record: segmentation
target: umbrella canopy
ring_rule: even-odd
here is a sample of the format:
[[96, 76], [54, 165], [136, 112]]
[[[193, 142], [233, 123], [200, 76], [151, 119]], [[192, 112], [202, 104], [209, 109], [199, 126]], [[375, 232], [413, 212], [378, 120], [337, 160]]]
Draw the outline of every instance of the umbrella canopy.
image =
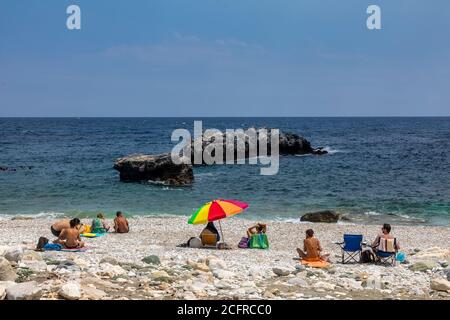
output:
[[214, 221], [222, 219], [240, 213], [249, 206], [247, 203], [241, 202], [234, 200], [227, 200], [219, 199], [207, 203], [198, 209], [191, 217], [188, 222], [190, 224], [203, 224]]

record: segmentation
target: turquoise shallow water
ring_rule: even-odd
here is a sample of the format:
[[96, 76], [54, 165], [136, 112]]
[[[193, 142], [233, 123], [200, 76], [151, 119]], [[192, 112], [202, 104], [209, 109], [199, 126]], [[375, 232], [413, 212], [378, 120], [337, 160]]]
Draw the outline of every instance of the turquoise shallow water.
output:
[[[133, 153], [157, 153], [169, 151], [174, 145], [170, 140], [172, 130], [178, 128], [193, 129], [194, 118], [30, 118], [24, 119], [0, 118], [0, 166], [17, 167], [17, 172], [0, 172], [0, 215], [63, 213], [69, 215], [90, 216], [101, 210], [111, 215], [118, 209], [132, 215], [167, 214], [188, 215], [202, 203], [215, 198], [233, 198], [251, 203], [246, 216], [253, 219], [297, 219], [302, 212], [325, 209], [335, 209], [346, 213], [356, 221], [372, 222], [393, 221], [397, 223], [450, 225], [450, 118], [204, 118], [204, 128], [234, 129], [252, 126], [265, 126], [298, 133], [310, 140], [314, 146], [323, 146], [332, 152], [324, 156], [288, 156], [280, 158], [280, 173], [275, 176], [260, 176], [258, 166], [248, 165], [201, 167], [195, 168], [196, 183], [191, 187], [173, 188], [145, 183], [126, 183], [118, 181], [118, 173], [111, 168], [116, 158]], [[30, 170], [19, 166], [32, 166]]]

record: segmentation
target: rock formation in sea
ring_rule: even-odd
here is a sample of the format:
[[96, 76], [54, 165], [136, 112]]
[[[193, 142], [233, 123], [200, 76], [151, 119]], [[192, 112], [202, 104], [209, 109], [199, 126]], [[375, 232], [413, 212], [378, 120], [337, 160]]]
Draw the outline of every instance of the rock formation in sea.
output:
[[[119, 170], [121, 181], [147, 181], [161, 183], [166, 185], [179, 186], [192, 184], [194, 181], [193, 169], [191, 164], [174, 164], [169, 153], [155, 155], [148, 155], [136, 154], [117, 159], [114, 165], [114, 169]], [[246, 159], [252, 156], [250, 148], [251, 135], [250, 137], [247, 131], [242, 134], [234, 136], [233, 139], [226, 139], [226, 135], [222, 133], [222, 141], [216, 141], [213, 135], [203, 134], [201, 142], [197, 140], [201, 145], [201, 155], [206, 148], [212, 148], [211, 156], [215, 157], [214, 150], [223, 148], [223, 163], [226, 159], [226, 150], [230, 147], [234, 147], [234, 160], [242, 159]], [[308, 140], [294, 133], [280, 133], [279, 140], [279, 151], [280, 155], [294, 155], [315, 154], [320, 155], [328, 153], [322, 148], [313, 148]], [[267, 130], [266, 136], [267, 146], [267, 155], [271, 155], [271, 131]], [[191, 163], [195, 163], [195, 139], [191, 144]], [[261, 138], [264, 133], [258, 129], [254, 129], [256, 133], [255, 139]], [[201, 164], [206, 164], [202, 156]]]
[[334, 223], [338, 222], [341, 217], [341, 214], [334, 212], [336, 211], [328, 210], [323, 210], [325, 211], [321, 211], [303, 214], [300, 219], [302, 221], [313, 222], [330, 223]]
[[187, 164], [173, 164], [170, 153], [155, 155], [148, 155], [136, 154], [117, 159], [113, 167], [120, 172], [120, 179], [123, 181], [150, 181], [175, 186], [188, 185], [194, 183], [194, 178], [192, 166]]
[[[264, 132], [254, 128], [250, 128], [243, 133], [237, 133], [229, 140], [224, 132], [217, 141], [215, 135], [203, 133], [202, 137], [196, 138], [201, 140], [192, 140], [191, 147], [191, 153], [192, 163], [194, 163], [195, 143], [197, 141], [202, 145], [201, 151], [208, 147], [220, 148], [221, 145], [223, 149], [223, 159], [225, 163], [226, 150], [233, 148], [234, 152], [234, 159], [246, 159], [252, 156], [250, 153], [250, 146], [249, 141], [252, 141], [251, 135], [249, 134], [249, 130], [254, 130], [256, 142], [260, 138], [265, 138], [267, 142], [267, 155], [271, 155], [272, 148], [271, 137], [271, 131], [269, 128]], [[321, 147], [317, 148], [313, 148], [308, 140], [295, 133], [284, 133], [280, 131], [279, 136], [279, 155], [301, 155], [310, 154], [321, 155], [329, 153]], [[214, 151], [211, 156], [215, 156]], [[243, 141], [246, 143], [239, 143]]]

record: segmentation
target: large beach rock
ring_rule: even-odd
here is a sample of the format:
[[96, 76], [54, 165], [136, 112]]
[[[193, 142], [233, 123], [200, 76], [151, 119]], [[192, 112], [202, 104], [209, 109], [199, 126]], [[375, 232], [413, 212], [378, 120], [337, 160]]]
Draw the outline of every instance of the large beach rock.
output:
[[322, 211], [314, 212], [310, 213], [307, 213], [301, 216], [300, 220], [303, 221], [321, 223], [335, 223], [340, 219], [341, 215], [331, 210], [326, 210]]
[[288, 276], [292, 271], [292, 270], [286, 267], [275, 267], [271, 270], [278, 276]]
[[83, 298], [91, 300], [99, 300], [104, 298], [108, 295], [107, 294], [105, 291], [97, 289], [97, 288], [89, 286], [84, 286], [82, 289], [83, 294]]
[[432, 290], [441, 291], [450, 291], [450, 283], [448, 280], [439, 278], [434, 278], [436, 279], [432, 279], [430, 285]]
[[438, 263], [433, 261], [428, 260], [426, 261], [419, 261], [411, 265], [409, 268], [412, 271], [419, 271], [423, 272], [429, 270], [431, 270], [436, 267], [439, 266]]
[[30, 281], [32, 282], [26, 282], [17, 284], [6, 289], [7, 299], [10, 300], [33, 300], [41, 298], [42, 290], [35, 281]]
[[18, 262], [22, 259], [23, 255], [23, 251], [22, 248], [11, 248], [4, 253], [4, 257], [8, 260], [12, 262]]
[[61, 287], [59, 291], [59, 295], [65, 299], [70, 300], [79, 300], [81, 297], [81, 293], [79, 284], [74, 282], [70, 282], [65, 284]]
[[17, 275], [13, 269], [9, 261], [3, 257], [0, 257], [0, 281], [14, 281], [17, 279]]
[[171, 159], [171, 156], [168, 152], [167, 154], [153, 155], [144, 155], [140, 154], [136, 155], [132, 155], [117, 159], [113, 168], [120, 172], [120, 179], [123, 181], [147, 181], [156, 182], [168, 185], [179, 186], [192, 184], [194, 180], [192, 166], [187, 164], [174, 164]]
[[450, 250], [437, 247], [431, 247], [426, 249], [422, 250], [415, 254], [414, 258], [417, 259], [424, 259], [436, 261], [437, 260], [450, 260]]
[[141, 261], [147, 264], [150, 264], [157, 265], [161, 264], [159, 257], [155, 255], [149, 255], [151, 256], [144, 257]]
[[0, 300], [3, 300], [6, 296], [6, 288], [4, 286], [0, 285]]

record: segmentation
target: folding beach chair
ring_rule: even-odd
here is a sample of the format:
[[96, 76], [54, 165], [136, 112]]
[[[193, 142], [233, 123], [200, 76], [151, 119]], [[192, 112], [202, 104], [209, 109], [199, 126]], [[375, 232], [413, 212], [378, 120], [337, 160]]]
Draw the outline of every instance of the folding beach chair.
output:
[[377, 264], [381, 264], [387, 266], [392, 265], [390, 266], [394, 266], [396, 265], [397, 243], [396, 238], [392, 238], [394, 239], [380, 239], [375, 251], [375, 254], [377, 258], [376, 262]]
[[363, 235], [356, 235], [344, 234], [343, 238], [343, 242], [337, 242], [341, 249], [342, 255], [342, 263], [344, 264], [352, 262], [360, 263], [361, 259], [361, 244], [363, 239]]
[[203, 246], [212, 247], [216, 247], [217, 243], [217, 235], [215, 234], [202, 234], [201, 237], [201, 241], [203, 245]]

